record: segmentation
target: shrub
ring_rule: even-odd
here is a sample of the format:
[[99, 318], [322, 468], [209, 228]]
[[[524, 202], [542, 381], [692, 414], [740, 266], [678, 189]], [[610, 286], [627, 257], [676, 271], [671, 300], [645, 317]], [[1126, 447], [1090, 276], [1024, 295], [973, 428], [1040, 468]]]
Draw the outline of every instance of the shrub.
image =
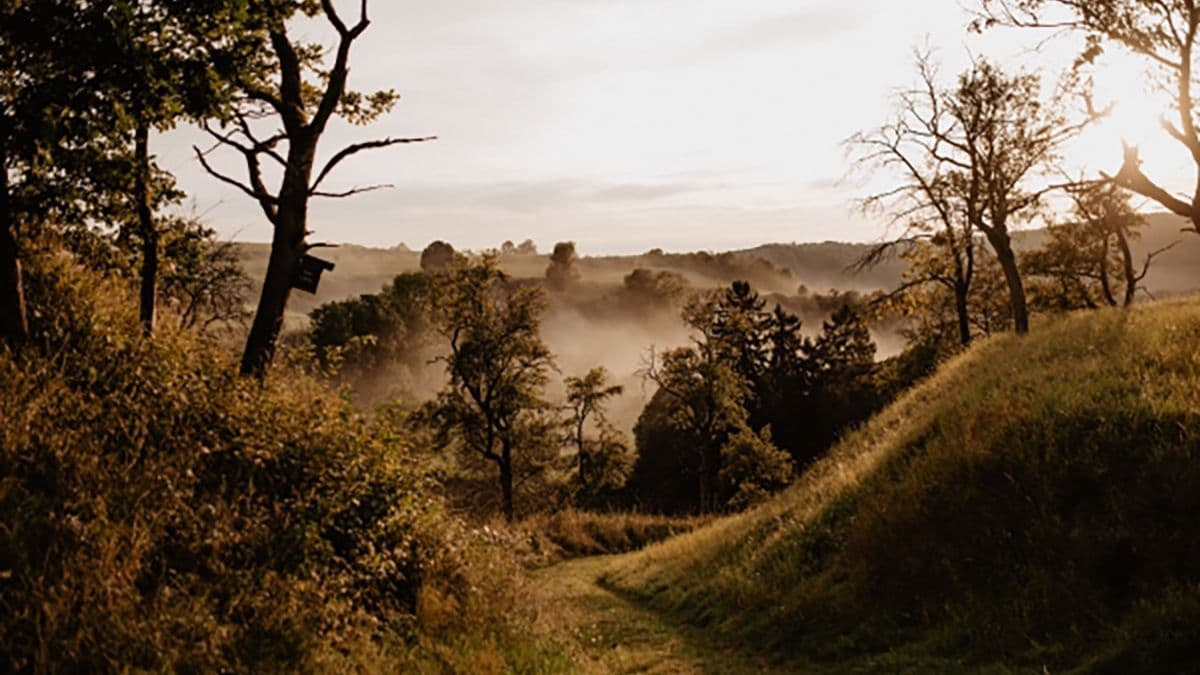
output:
[[29, 288], [37, 346], [18, 354], [0, 353], [0, 565], [0, 669], [46, 671], [174, 670], [188, 672], [233, 672], [338, 669], [365, 649], [422, 638], [421, 613], [435, 593], [449, 607], [492, 607], [472, 619], [496, 627], [513, 605], [496, 599], [499, 581], [460, 583], [501, 558], [443, 515], [433, 483], [412, 460], [405, 438], [386, 415], [368, 417], [300, 368], [281, 366], [263, 384], [238, 377], [232, 356], [210, 341], [164, 326], [152, 341], [142, 338], [132, 303], [119, 286], [80, 269], [65, 256], [47, 255], [30, 264]]
[[703, 517], [677, 517], [629, 512], [600, 513], [573, 509], [567, 509], [528, 518], [515, 526], [514, 531], [522, 541], [512, 543], [512, 547], [520, 551], [528, 563], [542, 565], [584, 556], [617, 554], [637, 550], [649, 545], [692, 530], [708, 521]]
[[721, 451], [722, 465], [719, 478], [726, 495], [727, 503], [731, 509], [740, 510], [759, 502], [789, 485], [793, 478], [792, 457], [787, 453], [777, 448], [772, 442], [770, 428], [766, 427], [759, 434], [748, 428], [744, 428], [730, 438]]

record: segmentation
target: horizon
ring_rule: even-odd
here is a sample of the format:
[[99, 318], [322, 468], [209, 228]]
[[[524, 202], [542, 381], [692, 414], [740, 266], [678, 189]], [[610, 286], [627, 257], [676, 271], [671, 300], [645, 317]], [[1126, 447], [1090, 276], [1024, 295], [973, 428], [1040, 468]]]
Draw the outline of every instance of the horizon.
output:
[[[561, 240], [544, 244], [534, 241], [539, 256], [549, 256], [555, 243], [566, 241], [576, 244], [576, 250], [580, 258], [636, 257], [657, 249], [668, 255], [684, 255], [692, 253], [704, 253], [717, 254], [729, 252], [740, 253], [772, 246], [794, 246], [848, 245], [865, 246], [878, 243], [874, 241], [855, 241], [831, 239], [820, 240], [766, 241], [738, 248], [669, 248], [657, 246], [646, 249], [623, 252], [597, 252], [582, 248], [574, 240]], [[321, 244], [336, 248], [353, 246], [371, 250], [388, 251], [402, 248], [419, 254], [430, 242], [418, 246], [402, 241], [389, 245], [366, 244], [350, 241], [328, 241]], [[523, 240], [508, 239], [497, 243], [480, 247], [462, 247], [452, 241], [444, 240], [460, 252], [475, 254], [497, 252], [507, 240], [519, 245]], [[1142, 211], [1146, 219], [1167, 218], [1184, 220], [1183, 217], [1164, 210]], [[260, 246], [271, 246], [270, 240], [230, 239], [238, 244]], [[1045, 229], [1044, 225], [1014, 231], [1014, 235], [1024, 232], [1037, 232]], [[1187, 234], [1193, 231], [1185, 227], [1181, 233]], [[1148, 222], [1147, 227], [1152, 229], [1156, 223]], [[1188, 237], [1180, 240], [1187, 241]]]
[[[732, 8], [715, 1], [660, 0], [635, 6], [527, 0], [499, 10], [473, 0], [460, 0], [431, 7], [378, 6], [352, 65], [351, 86], [365, 90], [394, 87], [403, 97], [393, 112], [366, 128], [335, 125], [320, 146], [324, 157], [348, 142], [384, 136], [440, 136], [437, 141], [364, 154], [338, 168], [337, 188], [389, 182], [393, 189], [314, 204], [310, 221], [314, 238], [388, 249], [401, 242], [418, 250], [437, 238], [473, 250], [532, 238], [542, 251], [565, 239], [594, 254], [621, 255], [649, 250], [740, 250], [771, 242], [870, 242], [887, 234], [882, 220], [855, 210], [854, 199], [867, 193], [873, 181], [854, 174], [841, 143], [852, 134], [887, 121], [895, 91], [913, 81], [912, 50], [925, 43], [935, 50], [945, 77], [956, 72], [970, 52], [1041, 70], [1049, 84], [1077, 53], [1078, 42], [1011, 30], [964, 35], [971, 14], [955, 0], [934, 0], [920, 11], [879, 0], [852, 9], [831, 0], [762, 0]], [[1153, 121], [1160, 99], [1152, 94], [1116, 101], [1144, 69], [1143, 63], [1114, 52], [1096, 68], [1097, 100], [1118, 102], [1117, 115], [1088, 132], [1068, 155], [1070, 170], [1091, 174], [1118, 166], [1122, 136], [1139, 142], [1147, 165], [1173, 187], [1190, 183], [1188, 161]], [[205, 139], [196, 129], [182, 128], [154, 138], [152, 150], [190, 196], [181, 209], [212, 225], [222, 237], [239, 241], [267, 241], [271, 229], [250, 199], [204, 175], [190, 150]], [[236, 159], [218, 152], [213, 161], [237, 175]], [[292, 32], [320, 39], [320, 27], [301, 23]]]

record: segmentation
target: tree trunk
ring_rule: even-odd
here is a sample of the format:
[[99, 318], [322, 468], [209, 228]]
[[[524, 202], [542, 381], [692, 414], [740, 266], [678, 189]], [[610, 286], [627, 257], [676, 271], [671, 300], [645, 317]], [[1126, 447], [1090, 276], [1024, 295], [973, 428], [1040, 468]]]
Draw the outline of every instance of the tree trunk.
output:
[[22, 273], [15, 231], [15, 220], [9, 190], [6, 148], [0, 143], [0, 337], [14, 350], [19, 348], [29, 340], [29, 334], [24, 297]]
[[584, 496], [590, 495], [592, 487], [589, 456], [586, 450], [585, 444], [581, 442], [579, 445], [578, 467], [580, 488]]
[[963, 347], [968, 347], [971, 341], [970, 320], [968, 298], [969, 289], [960, 283], [955, 283], [955, 304], [958, 323], [960, 342]]
[[580, 414], [574, 432], [574, 437], [578, 455], [577, 460], [579, 476], [579, 482], [582, 493], [587, 494], [590, 490], [590, 475], [589, 459], [586, 446], [586, 440], [584, 436], [584, 426], [586, 419], [585, 414]]
[[1122, 258], [1123, 274], [1125, 278], [1125, 284], [1123, 306], [1129, 308], [1134, 302], [1139, 281], [1134, 266], [1131, 248], [1123, 227], [1116, 227], [1115, 231], [1118, 245]]
[[513, 480], [512, 467], [512, 457], [511, 448], [506, 440], [502, 445], [501, 460], [499, 464], [501, 488], [502, 486], [503, 512], [506, 519], [510, 523], [514, 521]]
[[309, 196], [309, 183], [316, 150], [315, 139], [309, 138], [304, 141], [294, 140], [288, 156], [283, 185], [280, 190], [273, 222], [274, 231], [268, 268], [259, 302], [243, 356], [241, 367], [241, 374], [262, 379], [274, 355], [283, 324], [287, 304], [300, 260], [306, 251], [305, 240], [307, 232], [307, 209]]
[[1110, 278], [1109, 261], [1109, 238], [1106, 236], [1104, 240], [1100, 259], [1099, 260], [1099, 273], [1103, 298], [1109, 305], [1114, 307], [1118, 304], [1115, 298]]
[[1002, 268], [1009, 291], [1012, 316], [1016, 332], [1021, 335], [1027, 334], [1029, 330], [1029, 318], [1025, 290], [1009, 235], [1004, 231], [993, 228], [986, 231], [986, 235], [997, 257], [998, 262]]
[[304, 222], [296, 223], [294, 215], [285, 213], [281, 210], [279, 222], [275, 228], [268, 266], [259, 302], [247, 341], [241, 365], [241, 374], [262, 379], [274, 355], [278, 339], [282, 329], [287, 304], [300, 259], [304, 252]]
[[[956, 266], [955, 295], [956, 311], [961, 345], [965, 348], [972, 342], [970, 308], [970, 292], [975, 272], [975, 246], [974, 235], [971, 231], [966, 234], [966, 247], [961, 259], [955, 252]], [[948, 230], [951, 234], [954, 230]]]
[[149, 125], [143, 120], [139, 120], [135, 136], [135, 150], [136, 172], [134, 193], [136, 212], [142, 245], [142, 257], [140, 295], [140, 317], [145, 335], [149, 336], [153, 333], [155, 321], [157, 293], [157, 282], [159, 262], [159, 234], [153, 219], [150, 190]]

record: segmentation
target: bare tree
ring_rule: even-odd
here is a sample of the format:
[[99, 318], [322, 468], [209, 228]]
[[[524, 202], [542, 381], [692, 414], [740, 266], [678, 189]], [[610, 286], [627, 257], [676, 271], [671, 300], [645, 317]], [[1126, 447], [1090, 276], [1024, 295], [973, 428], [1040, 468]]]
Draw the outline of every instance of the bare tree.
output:
[[975, 232], [983, 234], [1005, 276], [1014, 327], [1019, 334], [1028, 332], [1029, 322], [1026, 292], [1011, 239], [1012, 227], [1033, 217], [1046, 194], [1057, 187], [1040, 180], [1058, 160], [1058, 148], [1091, 121], [1092, 114], [1072, 125], [1067, 122], [1061, 97], [1068, 89], [1062, 89], [1053, 101], [1043, 102], [1041, 78], [1025, 72], [1009, 74], [985, 59], [975, 58], [951, 88], [940, 87], [926, 57], [919, 57], [918, 67], [923, 85], [914, 93], [902, 98], [900, 122], [877, 133], [859, 137], [856, 144], [869, 149], [864, 161], [902, 168], [902, 185], [869, 200], [868, 204], [898, 203], [897, 217], [919, 231], [934, 223], [944, 245], [960, 259], [952, 283], [970, 285], [967, 279]]
[[893, 294], [905, 293], [916, 287], [934, 284], [941, 285], [953, 294], [960, 343], [966, 347], [972, 338], [969, 304], [971, 284], [975, 271], [976, 231], [966, 213], [982, 211], [982, 190], [955, 191], [963, 186], [962, 182], [951, 180], [949, 173], [954, 168], [953, 147], [946, 142], [956, 122], [942, 103], [936, 69], [927, 52], [918, 52], [915, 60], [921, 84], [899, 94], [896, 101], [897, 115], [893, 121], [872, 131], [858, 133], [846, 141], [858, 166], [872, 172], [886, 172], [897, 177], [899, 185], [868, 196], [860, 204], [865, 211], [888, 213], [891, 225], [901, 228], [898, 236], [876, 246], [856, 263], [857, 270], [870, 267], [923, 241], [934, 255], [925, 256], [929, 264], [920, 265]]
[[164, 266], [161, 282], [157, 289], [163, 303], [175, 311], [180, 327], [205, 333], [215, 328], [243, 327], [250, 316], [246, 306], [252, 284], [243, 268], [234, 241], [218, 241], [214, 231], [195, 220], [175, 217], [169, 219], [161, 229], [163, 239], [162, 254]]
[[1138, 148], [1125, 144], [1122, 166], [1112, 179], [1125, 188], [1154, 201], [1176, 214], [1188, 218], [1194, 231], [1200, 232], [1200, 143], [1194, 94], [1197, 42], [1200, 31], [1200, 4], [1188, 0], [982, 0], [982, 9], [974, 27], [978, 29], [1000, 26], [1065, 30], [1083, 33], [1087, 41], [1079, 62], [1092, 62], [1103, 53], [1106, 43], [1112, 43], [1146, 59], [1156, 75], [1158, 85], [1172, 96], [1172, 121], [1166, 113], [1159, 119], [1163, 129], [1188, 152], [1197, 168], [1198, 181], [1189, 200], [1174, 195], [1142, 171]]
[[[381, 139], [352, 144], [335, 153], [313, 177], [319, 143], [333, 116], [340, 115], [353, 123], [365, 124], [392, 108], [398, 96], [391, 90], [365, 95], [347, 90], [351, 48], [368, 27], [367, 0], [361, 0], [358, 23], [347, 25], [330, 0], [320, 0], [320, 12], [339, 36], [331, 66], [323, 70], [319, 48], [293, 41], [286, 28], [287, 11], [271, 16], [266, 27], [279, 80], [275, 84], [255, 79], [239, 83], [245, 95], [234, 115], [232, 127], [208, 130], [219, 146], [234, 148], [244, 157], [248, 180], [240, 181], [215, 170], [199, 148], [194, 149], [200, 162], [210, 174], [255, 199], [274, 228], [270, 257], [259, 303], [243, 355], [241, 373], [262, 378], [273, 356], [290, 293], [302, 257], [312, 247], [306, 243], [309, 200], [314, 197], [342, 198], [387, 186], [379, 185], [332, 191], [322, 189], [323, 182], [340, 163], [363, 151], [432, 140], [432, 137]], [[275, 163], [283, 173], [279, 187], [274, 193], [267, 189], [262, 166], [264, 161]], [[282, 127], [264, 138], [255, 122], [264, 118], [276, 118]], [[306, 78], [307, 72], [317, 72], [316, 78]]]

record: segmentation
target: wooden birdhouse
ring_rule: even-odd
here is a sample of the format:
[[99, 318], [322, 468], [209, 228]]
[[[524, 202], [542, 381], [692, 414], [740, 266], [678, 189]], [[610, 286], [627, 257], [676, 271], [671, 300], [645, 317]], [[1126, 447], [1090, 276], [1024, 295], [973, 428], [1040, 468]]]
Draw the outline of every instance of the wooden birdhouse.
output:
[[317, 291], [321, 276], [326, 271], [331, 271], [335, 268], [335, 264], [311, 255], [306, 254], [301, 257], [292, 286], [297, 289], [314, 295]]

